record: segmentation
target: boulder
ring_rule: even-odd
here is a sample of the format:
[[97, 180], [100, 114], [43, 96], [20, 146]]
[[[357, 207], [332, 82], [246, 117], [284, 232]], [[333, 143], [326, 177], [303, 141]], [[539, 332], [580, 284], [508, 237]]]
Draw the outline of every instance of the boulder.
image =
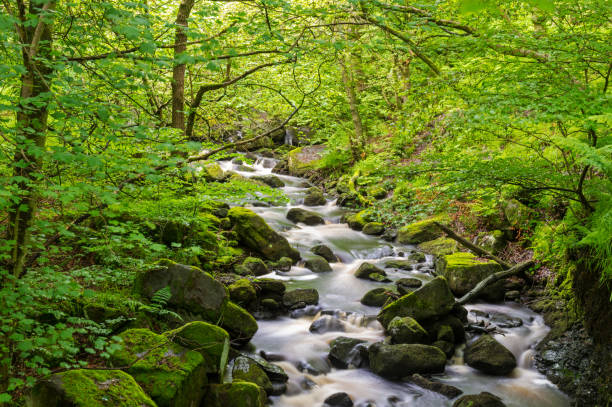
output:
[[206, 181], [213, 182], [222, 182], [227, 178], [228, 174], [224, 172], [218, 163], [210, 163], [203, 166], [201, 173]]
[[304, 199], [304, 205], [309, 206], [318, 206], [325, 205], [327, 201], [326, 200], [321, 190], [317, 187], [313, 187], [308, 190], [306, 195]]
[[431, 380], [424, 377], [418, 374], [414, 374], [406, 378], [411, 382], [422, 388], [426, 389], [430, 391], [438, 393], [443, 395], [450, 399], [456, 398], [463, 393], [463, 391], [453, 386]]
[[156, 334], [146, 329], [130, 329], [119, 335], [123, 342], [123, 347], [111, 355], [111, 366], [130, 366], [127, 371], [159, 407], [188, 407], [199, 404], [204, 395], [204, 387], [207, 382], [206, 365], [204, 358], [200, 353], [171, 342], [164, 336]]
[[201, 321], [194, 321], [172, 331], [165, 332], [164, 335], [173, 342], [178, 344], [188, 349], [198, 351], [203, 357], [205, 361], [207, 373], [218, 373], [221, 378], [223, 376], [227, 362], [229, 347], [229, 334], [223, 329], [217, 326]]
[[322, 244], [313, 247], [309, 250], [314, 254], [322, 257], [329, 262], [336, 262], [338, 261], [337, 257], [333, 254], [332, 250], [327, 246]]
[[251, 250], [260, 254], [269, 260], [276, 261], [283, 257], [289, 257], [295, 262], [299, 260], [300, 256], [299, 252], [291, 247], [286, 239], [270, 228], [262, 218], [249, 209], [238, 207], [234, 207], [228, 211], [228, 215], [241, 243]]
[[429, 343], [429, 336], [427, 331], [414, 319], [410, 317], [396, 317], [388, 324], [387, 331], [391, 338], [391, 343], [396, 344]]
[[467, 364], [472, 367], [485, 373], [492, 375], [507, 375], [517, 366], [515, 357], [510, 351], [489, 335], [483, 335], [467, 347], [464, 354], [464, 358]]
[[267, 278], [253, 280], [252, 282], [256, 289], [258, 293], [258, 297], [262, 299], [268, 298], [273, 299], [278, 302], [282, 302], [283, 296], [286, 290], [285, 282], [279, 280]]
[[263, 389], [269, 396], [273, 391], [272, 383], [266, 373], [251, 359], [244, 356], [240, 356], [236, 358], [235, 357], [232, 372], [232, 377], [234, 381], [241, 381], [250, 382], [256, 384]]
[[386, 276], [386, 272], [374, 265], [366, 262], [367, 263], [362, 263], [356, 271], [354, 275], [358, 278], [365, 279], [371, 279], [375, 281], [378, 281], [375, 276], [372, 278], [373, 275]]
[[232, 339], [232, 342], [239, 344], [244, 344], [248, 343], [258, 330], [258, 326], [256, 321], [251, 314], [241, 307], [230, 301], [228, 301], [225, 306], [219, 319], [220, 326], [226, 330]]
[[452, 254], [459, 250], [459, 246], [458, 242], [453, 239], [445, 237], [441, 237], [434, 240], [424, 242], [418, 245], [418, 248], [424, 252], [430, 254], [434, 256], [440, 256]]
[[197, 315], [208, 321], [215, 321], [219, 316], [227, 300], [226, 288], [209, 274], [195, 267], [183, 265], [167, 261], [161, 261], [155, 268], [138, 274], [135, 284], [136, 291], [146, 298], [152, 298], [155, 293], [166, 287], [170, 288], [171, 296], [166, 305], [180, 311]]
[[395, 281], [396, 286], [398, 291], [402, 296], [414, 291], [422, 286], [423, 284], [421, 280], [414, 278], [402, 278]]
[[483, 392], [477, 395], [469, 395], [463, 396], [455, 401], [453, 404], [453, 407], [506, 407], [506, 406], [499, 397], [487, 392]]
[[382, 307], [386, 303], [396, 298], [396, 294], [393, 287], [379, 287], [369, 291], [361, 298], [360, 302], [365, 305], [371, 306]]
[[501, 204], [502, 208], [505, 218], [510, 225], [516, 228], [526, 228], [531, 220], [538, 214], [530, 208], [515, 199], [511, 199]]
[[240, 275], [248, 275], [261, 276], [269, 273], [269, 271], [265, 263], [261, 259], [254, 257], [247, 257], [242, 263], [242, 264], [235, 268], [235, 272]]
[[439, 319], [425, 322], [423, 326], [430, 334], [430, 341], [444, 340], [453, 343], [463, 343], [465, 339], [465, 332], [463, 323], [456, 316], [449, 314]]
[[231, 301], [243, 307], [249, 308], [256, 302], [257, 298], [257, 294], [254, 285], [248, 279], [244, 278], [236, 281], [232, 284], [228, 286], [228, 289]]
[[341, 336], [333, 340], [330, 344], [329, 359], [333, 366], [344, 369], [351, 367], [359, 368], [367, 364], [368, 358], [368, 349], [367, 342], [361, 339], [345, 337]]
[[479, 234], [476, 239], [476, 244], [486, 250], [494, 254], [496, 254], [503, 250], [507, 243], [506, 237], [504, 233], [500, 230], [495, 230], [491, 232], [484, 232]]
[[370, 211], [364, 210], [357, 213], [349, 215], [345, 218], [346, 222], [351, 229], [359, 231], [362, 231], [366, 224], [371, 222], [374, 220], [371, 215]]
[[285, 292], [283, 299], [283, 305], [286, 307], [291, 309], [299, 305], [302, 307], [309, 305], [317, 305], [319, 301], [319, 294], [316, 289], [296, 289], [289, 291]]
[[106, 407], [110, 406], [125, 407], [156, 407], [156, 405], [142, 389], [132, 376], [120, 370], [82, 370], [78, 369], [54, 374], [39, 380], [29, 394], [27, 405], [33, 407]]
[[452, 294], [444, 277], [437, 277], [419, 289], [413, 292], [407, 294], [383, 308], [379, 313], [377, 317], [378, 321], [386, 328], [391, 320], [396, 317], [411, 317], [421, 323], [429, 319], [442, 317], [451, 311], [455, 303], [455, 299]]
[[402, 344], [390, 345], [379, 342], [369, 346], [369, 361], [371, 370], [375, 373], [388, 379], [398, 379], [416, 373], [440, 373], [444, 371], [446, 360], [446, 355], [438, 348], [431, 346], [419, 344]]
[[383, 240], [391, 242], [395, 240], [397, 237], [397, 229], [391, 228], [387, 228], [383, 233], [381, 237], [382, 237]]
[[337, 331], [338, 332], [342, 332], [346, 331], [346, 323], [334, 316], [330, 315], [323, 315], [312, 323], [309, 328], [309, 331], [313, 333], [320, 334]]
[[251, 179], [262, 182], [263, 183], [273, 188], [281, 188], [285, 186], [285, 183], [278, 177], [274, 175], [264, 175], [260, 176], [255, 176], [251, 177]]
[[419, 251], [412, 251], [407, 257], [409, 258], [407, 259], [416, 263], [422, 263], [426, 261], [426, 257], [424, 253]]
[[321, 256], [314, 255], [307, 259], [304, 263], [304, 267], [310, 270], [315, 273], [327, 272], [331, 272], [333, 270], [329, 264], [326, 259]]
[[362, 232], [367, 235], [373, 235], [377, 236], [382, 234], [383, 233], [385, 228], [383, 224], [379, 222], [367, 222], [363, 227]]
[[442, 222], [445, 218], [443, 215], [434, 217], [410, 224], [403, 227], [398, 230], [398, 242], [401, 244], [418, 244], [435, 239], [443, 235], [443, 231], [438, 228], [435, 224], [435, 222]]
[[238, 382], [219, 384], [212, 384], [208, 386], [206, 396], [202, 405], [208, 407], [266, 407], [266, 394], [264, 390], [256, 384], [248, 382], [236, 381]]
[[303, 223], [310, 226], [320, 225], [325, 223], [323, 217], [316, 213], [299, 208], [291, 208], [287, 213], [286, 218], [291, 221], [295, 223]]
[[262, 357], [254, 354], [245, 354], [241, 355], [250, 359], [256, 363], [266, 374], [272, 382], [280, 382], [284, 383], [288, 381], [289, 377], [282, 368], [275, 364], [271, 363]]
[[316, 169], [323, 155], [325, 149], [325, 145], [314, 145], [308, 146], [300, 147], [290, 151], [288, 154], [288, 168], [291, 175], [298, 176], [304, 175], [308, 172]]
[[282, 257], [282, 258], [277, 261], [278, 262], [273, 262], [270, 264], [270, 268], [285, 272], [290, 271], [291, 268], [293, 263], [293, 260], [287, 257]]
[[412, 270], [414, 265], [418, 263], [417, 262], [409, 259], [392, 259], [394, 260], [389, 260], [385, 262], [385, 268], [391, 268], [403, 270]]
[[387, 195], [387, 191], [382, 187], [377, 185], [374, 185], [367, 188], [366, 191], [368, 197], [371, 197], [378, 200], [380, 199], [384, 199]]
[[344, 193], [340, 195], [339, 195], [336, 201], [336, 205], [340, 207], [343, 207], [355, 209], [360, 207], [361, 203], [358, 196], [356, 194], [348, 193]]
[[323, 407], [353, 407], [353, 401], [347, 393], [343, 392], [339, 392], [331, 395], [324, 400]]
[[[465, 295], [471, 290], [481, 281], [490, 275], [494, 273], [502, 270], [501, 266], [492, 260], [482, 260], [470, 253], [459, 252], [453, 254], [440, 257], [436, 262], [436, 270], [438, 274], [445, 276], [448, 281], [451, 291], [458, 297]], [[500, 280], [491, 285], [481, 292], [478, 297], [488, 301], [503, 301], [505, 292], [504, 287], [504, 281]]]
[[448, 358], [452, 357], [454, 353], [454, 344], [451, 342], [445, 341], [443, 340], [433, 341], [432, 346], [439, 348], [447, 357]]

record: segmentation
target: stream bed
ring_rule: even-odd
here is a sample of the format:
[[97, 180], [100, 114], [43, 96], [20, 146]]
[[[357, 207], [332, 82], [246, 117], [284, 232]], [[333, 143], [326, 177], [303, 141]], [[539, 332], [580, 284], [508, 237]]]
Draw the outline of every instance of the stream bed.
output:
[[[452, 401], [444, 396], [421, 388], [411, 383], [389, 381], [365, 369], [335, 369], [327, 363], [330, 342], [340, 336], [359, 338], [373, 343], [384, 339], [384, 330], [375, 318], [380, 308], [365, 306], [359, 300], [368, 290], [392, 283], [380, 283], [356, 278], [353, 273], [365, 260], [382, 268], [387, 260], [400, 259], [417, 248], [393, 243], [352, 230], [345, 224], [339, 222], [344, 210], [330, 200], [324, 206], [306, 207], [302, 205], [307, 188], [305, 179], [275, 174], [286, 183], [283, 192], [291, 199], [288, 205], [276, 207], [248, 207], [265, 219], [270, 226], [282, 234], [306, 259], [310, 254], [309, 249], [320, 243], [331, 248], [340, 261], [331, 264], [333, 272], [315, 273], [298, 265], [287, 272], [274, 272], [262, 277], [285, 280], [288, 289], [301, 288], [315, 288], [319, 293], [319, 308], [312, 307], [303, 315], [258, 321], [259, 329], [252, 341], [257, 350], [273, 356], [290, 377], [285, 395], [270, 398], [276, 407], [302, 407], [321, 406], [327, 397], [338, 392], [345, 392], [350, 395], [356, 406], [397, 407], [417, 406], [438, 407], [452, 406]], [[436, 380], [459, 388], [466, 394], [475, 394], [485, 391], [495, 394], [509, 407], [562, 407], [570, 405], [571, 400], [533, 367], [534, 346], [547, 334], [548, 329], [541, 316], [514, 302], [496, 304], [480, 303], [467, 305], [471, 322], [483, 320], [498, 325], [503, 334], [494, 334], [495, 338], [512, 352], [516, 358], [518, 366], [508, 377], [488, 376], [463, 363], [463, 344], [457, 348], [454, 355], [447, 363], [445, 373], [435, 376]], [[391, 280], [408, 277], [416, 278], [425, 282], [432, 279], [433, 259], [428, 255], [426, 261], [409, 270], [386, 269]], [[293, 207], [300, 207], [324, 216], [326, 224], [317, 226], [297, 225], [286, 219], [286, 212]], [[220, 163], [224, 170], [231, 170], [247, 177], [270, 174], [275, 160], [260, 157], [249, 171], [228, 161]], [[320, 317], [322, 312], [335, 315], [343, 321], [343, 332], [331, 331], [319, 334], [310, 332], [309, 328], [313, 321]]]

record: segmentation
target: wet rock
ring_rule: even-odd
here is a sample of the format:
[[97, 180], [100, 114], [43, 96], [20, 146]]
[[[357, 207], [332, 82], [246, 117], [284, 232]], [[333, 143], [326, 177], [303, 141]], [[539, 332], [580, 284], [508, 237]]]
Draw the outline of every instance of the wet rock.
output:
[[288, 388], [287, 383], [272, 382], [272, 391], [270, 395], [273, 396], [278, 396], [282, 395], [286, 393]]
[[467, 347], [464, 354], [464, 358], [467, 364], [472, 367], [485, 373], [493, 375], [507, 375], [517, 366], [515, 357], [510, 351], [489, 335], [483, 335]]
[[505, 294], [505, 299], [511, 301], [515, 301], [519, 299], [520, 299], [520, 291], [516, 290], [511, 290], [513, 291], [507, 291]]
[[417, 262], [412, 260], [406, 259], [396, 259], [392, 260], [388, 260], [385, 264], [385, 268], [391, 268], [403, 270], [412, 270], [414, 265], [418, 263]]
[[225, 305], [218, 321], [212, 321], [217, 323], [229, 333], [234, 343], [239, 344], [244, 344], [248, 343], [258, 330], [258, 326], [256, 321], [251, 314], [241, 307], [230, 301], [228, 301]]
[[316, 256], [316, 255], [307, 259], [304, 263], [304, 267], [310, 270], [315, 273], [329, 272], [333, 271], [326, 259], [321, 256]]
[[283, 296], [286, 290], [285, 282], [279, 280], [267, 278], [263, 278], [261, 279], [257, 279], [252, 282], [256, 289], [258, 293], [258, 297], [262, 299], [271, 298], [278, 302], [282, 302]]
[[328, 246], [321, 244], [322, 245], [317, 245], [311, 248], [310, 251], [316, 255], [323, 257], [323, 258], [329, 262], [337, 262], [338, 260], [336, 256], [334, 255], [332, 251]]
[[255, 176], [251, 177], [251, 179], [262, 182], [263, 183], [273, 188], [281, 188], [285, 186], [285, 184], [279, 177], [272, 175], [264, 175], [260, 176]]
[[323, 315], [312, 323], [309, 328], [310, 332], [319, 334], [336, 331], [339, 332], [344, 332], [346, 329], [346, 325], [343, 321], [336, 317], [329, 315]]
[[266, 298], [261, 300], [261, 307], [265, 310], [272, 312], [276, 312], [276, 311], [280, 310], [281, 307], [279, 303], [275, 300], [271, 298]]
[[269, 260], [276, 261], [283, 257], [289, 257], [295, 262], [299, 260], [300, 256], [299, 252], [291, 247], [286, 239], [270, 228], [264, 220], [252, 211], [245, 208], [235, 207], [229, 210], [228, 215], [237, 234], [241, 243], [249, 249], [262, 255]]
[[286, 215], [287, 219], [295, 223], [303, 223], [310, 226], [320, 225], [325, 223], [324, 218], [314, 212], [309, 211], [299, 208], [291, 208]]
[[452, 357], [454, 353], [454, 344], [451, 342], [446, 341], [442, 340], [438, 340], [434, 342], [433, 341], [432, 346], [439, 348], [446, 356], [448, 358]]
[[499, 397], [487, 392], [483, 392], [477, 395], [469, 395], [463, 396], [457, 400], [453, 403], [453, 407], [506, 407]]
[[374, 220], [372, 216], [371, 211], [364, 210], [357, 213], [350, 215], [346, 217], [346, 222], [351, 229], [358, 231], [362, 231], [366, 224]]
[[386, 272], [374, 265], [366, 262], [367, 263], [362, 263], [356, 271], [354, 275], [358, 278], [365, 279], [371, 279], [375, 281], [379, 281], [376, 277], [372, 278], [373, 275], [377, 275], [381, 276], [386, 277]]
[[402, 296], [414, 291], [422, 286], [423, 284], [421, 280], [414, 278], [402, 278], [395, 281], [396, 286], [399, 293]]
[[323, 155], [325, 149], [325, 145], [314, 145], [308, 146], [300, 147], [290, 151], [288, 154], [288, 169], [291, 175], [298, 176], [305, 175], [306, 173], [315, 169]]
[[385, 275], [377, 273], [373, 273], [368, 276], [368, 278], [369, 280], [377, 282], [390, 282], [391, 280]]
[[[489, 260], [484, 261], [469, 253], [460, 252], [455, 254], [442, 256], [436, 262], [436, 269], [437, 273], [446, 277], [448, 281], [451, 291], [458, 297], [465, 295], [471, 290], [481, 281], [490, 275], [494, 273], [502, 270], [501, 266], [493, 261]], [[504, 282], [501, 280], [484, 289], [478, 297], [485, 300], [494, 302], [504, 300]]]
[[395, 240], [397, 236], [397, 230], [392, 228], [387, 228], [381, 236], [383, 240], [388, 241], [390, 242]]
[[232, 372], [232, 378], [237, 381], [242, 381], [254, 383], [261, 387], [269, 395], [273, 392], [273, 387], [269, 378], [266, 374], [253, 360], [243, 356], [238, 356], [234, 361]]
[[403, 227], [398, 230], [398, 242], [401, 244], [419, 244], [424, 242], [433, 240], [443, 235], [443, 232], [435, 224], [435, 222], [440, 222], [444, 221], [444, 216], [438, 216], [410, 224]]
[[450, 399], [456, 398], [463, 393], [463, 391], [453, 386], [431, 380], [424, 377], [418, 374], [414, 374], [406, 378], [406, 379], [420, 387], [443, 395]]
[[270, 264], [270, 268], [276, 270], [284, 272], [288, 272], [291, 268], [293, 263], [292, 259], [291, 259], [287, 257], [282, 257], [282, 258], [277, 261], [278, 262], [273, 262]]
[[467, 323], [468, 321], [468, 313], [467, 309], [463, 306], [459, 304], [455, 304], [451, 310], [451, 314], [457, 318], [463, 323]]
[[300, 318], [304, 316], [314, 316], [318, 314], [321, 310], [321, 306], [315, 306], [311, 305], [303, 308], [293, 310], [290, 314], [291, 319], [292, 318]]
[[330, 395], [324, 401], [323, 407], [353, 407], [353, 402], [347, 393], [341, 392]]
[[329, 359], [335, 367], [345, 369], [351, 367], [361, 367], [368, 362], [368, 351], [367, 342], [364, 340], [346, 337], [338, 337], [331, 342], [330, 345]]
[[446, 355], [438, 348], [431, 346], [419, 344], [404, 344], [390, 345], [379, 342], [369, 346], [369, 361], [371, 370], [375, 373], [383, 377], [390, 379], [395, 379], [416, 373], [439, 373], [444, 371], [446, 360]]
[[240, 275], [248, 275], [261, 276], [269, 273], [269, 271], [265, 263], [261, 259], [254, 257], [247, 257], [242, 264], [235, 268], [235, 272]]
[[443, 277], [437, 277], [419, 289], [404, 296], [383, 308], [377, 316], [378, 321], [386, 328], [391, 320], [396, 317], [412, 317], [420, 323], [429, 319], [443, 316], [449, 313], [455, 304], [455, 299], [450, 290], [446, 281]]
[[132, 376], [120, 370], [72, 370], [54, 374], [38, 381], [29, 395], [27, 405], [33, 407], [90, 407], [93, 400], [115, 400], [118, 394], [121, 400], [116, 400], [112, 405], [119, 407], [155, 407], [156, 405], [142, 389]]
[[465, 339], [465, 331], [463, 323], [456, 317], [452, 315], [447, 315], [437, 320], [424, 322], [423, 327], [430, 333], [430, 341], [443, 340], [453, 343], [462, 343]]
[[317, 375], [326, 374], [331, 371], [331, 366], [328, 360], [323, 358], [311, 358], [306, 361], [302, 361], [298, 362], [297, 366], [298, 370], [302, 372], [306, 372], [313, 375]]
[[204, 179], [210, 182], [222, 182], [227, 178], [228, 174], [224, 172], [218, 163], [209, 163], [202, 167], [202, 175]]
[[393, 300], [396, 296], [393, 287], [380, 287], [369, 291], [361, 298], [360, 302], [365, 305], [372, 306], [381, 307], [388, 301]]
[[499, 312], [495, 312], [489, 313], [477, 310], [472, 310], [470, 313], [475, 316], [481, 318], [488, 319], [490, 323], [491, 323], [500, 328], [514, 328], [519, 327], [523, 325], [523, 320], [519, 318], [515, 317]]
[[308, 305], [317, 305], [319, 300], [319, 292], [315, 289], [296, 289], [294, 290], [285, 292], [283, 299], [283, 305], [288, 308], [292, 309], [298, 306], [302, 308]]
[[388, 324], [387, 331], [391, 338], [391, 342], [394, 344], [402, 344], [425, 343], [429, 342], [429, 336], [427, 331], [414, 319], [410, 317], [396, 317]]
[[266, 393], [262, 388], [253, 383], [247, 382], [237, 381], [232, 383], [216, 384], [212, 384], [207, 387], [206, 396], [202, 405], [209, 407], [227, 407], [231, 406], [250, 407], [265, 407], [266, 403]]
[[308, 190], [304, 199], [304, 206], [320, 206], [326, 204], [326, 200], [321, 190], [317, 187], [313, 187]]
[[340, 207], [351, 208], [356, 209], [354, 208], [358, 208], [361, 204], [357, 195], [349, 193], [343, 193], [337, 198], [336, 205]]
[[254, 354], [243, 354], [243, 356], [248, 358], [254, 362], [265, 372], [269, 379], [273, 382], [283, 382], [283, 383], [288, 381], [288, 376], [283, 369], [279, 366], [275, 364], [269, 362], [264, 358]]
[[369, 235], [377, 236], [382, 234], [383, 233], [385, 228], [383, 224], [379, 222], [369, 222], [364, 225], [362, 231], [364, 234]]

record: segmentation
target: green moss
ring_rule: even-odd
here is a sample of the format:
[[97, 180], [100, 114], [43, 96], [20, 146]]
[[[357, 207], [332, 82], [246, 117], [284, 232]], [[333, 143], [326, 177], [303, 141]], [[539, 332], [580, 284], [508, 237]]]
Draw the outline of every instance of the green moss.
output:
[[422, 251], [435, 256], [440, 256], [452, 254], [459, 250], [459, 246], [457, 242], [453, 239], [444, 237], [440, 237], [440, 238], [424, 242], [419, 244], [418, 247]]
[[443, 233], [435, 224], [435, 222], [443, 222], [449, 217], [446, 215], [439, 215], [434, 217], [430, 218], [404, 226], [398, 230], [398, 242], [401, 244], [417, 244], [436, 239], [443, 235]]
[[204, 178], [209, 181], [222, 181], [226, 179], [227, 175], [222, 169], [218, 163], [211, 163], [202, 167], [203, 173]]
[[257, 296], [254, 285], [248, 279], [244, 278], [236, 281], [228, 287], [230, 298], [233, 302], [239, 305], [244, 307], [248, 307], [253, 304], [257, 300]]
[[189, 349], [197, 351], [204, 357], [208, 373], [218, 373], [222, 378], [227, 361], [229, 345], [229, 334], [223, 329], [217, 326], [201, 321], [194, 321], [174, 330], [164, 333], [164, 335], [174, 342]]
[[257, 331], [258, 327], [256, 320], [246, 310], [232, 302], [228, 301], [223, 310], [220, 320], [220, 325], [228, 331], [233, 341], [243, 344], [248, 343]]
[[203, 404], [207, 407], [265, 407], [266, 397], [264, 390], [260, 387], [253, 383], [236, 381], [232, 383], [209, 385], [206, 397]]
[[307, 172], [316, 169], [321, 162], [321, 158], [325, 148], [325, 146], [320, 145], [301, 147], [291, 150], [288, 154], [288, 166], [289, 170], [292, 175], [303, 175]]
[[35, 407], [57, 407], [67, 405], [75, 407], [155, 407], [156, 405], [129, 374], [119, 370], [72, 370], [52, 375], [42, 380], [33, 388], [28, 405]]
[[238, 381], [244, 381], [254, 383], [264, 389], [267, 394], [271, 394], [273, 390], [272, 383], [264, 371], [255, 362], [248, 358], [243, 356], [235, 358], [232, 373], [233, 380]]
[[[440, 275], [444, 275], [447, 279], [452, 292], [457, 296], [463, 296], [472, 289], [482, 280], [488, 276], [498, 271], [501, 271], [501, 266], [492, 260], [482, 260], [470, 253], [459, 252], [449, 255], [443, 256], [436, 261], [436, 270]], [[503, 299], [504, 295], [503, 281], [499, 281], [486, 288], [480, 296], [484, 299], [491, 301], [499, 301]]]
[[384, 226], [382, 223], [378, 222], [369, 222], [364, 225], [363, 229], [363, 233], [367, 234], [368, 235], [379, 235], [383, 233], [384, 231]]
[[187, 407], [198, 403], [202, 396], [202, 386], [207, 383], [206, 366], [203, 356], [198, 352], [187, 349], [177, 344], [172, 343], [165, 337], [144, 329], [131, 329], [119, 335], [123, 339], [124, 347], [113, 355], [111, 359], [112, 366], [131, 366], [127, 370], [154, 401], [161, 407]]

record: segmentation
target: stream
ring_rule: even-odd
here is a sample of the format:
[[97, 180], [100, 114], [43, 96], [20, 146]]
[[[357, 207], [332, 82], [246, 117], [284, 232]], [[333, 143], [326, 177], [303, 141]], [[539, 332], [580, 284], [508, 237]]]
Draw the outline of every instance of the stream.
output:
[[[357, 406], [398, 407], [416, 406], [441, 407], [451, 406], [453, 402], [444, 396], [421, 388], [408, 382], [393, 382], [376, 375], [367, 369], [337, 369], [330, 367], [326, 361], [330, 342], [338, 336], [347, 336], [374, 342], [384, 340], [384, 330], [375, 318], [380, 308], [365, 306], [359, 300], [368, 290], [392, 283], [379, 283], [354, 277], [353, 273], [365, 260], [382, 268], [387, 260], [398, 259], [417, 248], [393, 243], [352, 230], [345, 224], [339, 223], [344, 210], [329, 199], [325, 206], [307, 207], [302, 205], [306, 190], [305, 179], [275, 173], [286, 185], [282, 190], [290, 200], [289, 205], [276, 207], [248, 207], [265, 219], [270, 226], [287, 238], [290, 244], [301, 252], [303, 259], [313, 255], [308, 251], [313, 245], [322, 244], [329, 246], [340, 261], [332, 264], [333, 272], [315, 273], [296, 264], [287, 272], [274, 272], [262, 277], [285, 280], [288, 289], [303, 288], [315, 288], [319, 293], [319, 308], [311, 307], [306, 315], [258, 321], [259, 329], [252, 342], [258, 351], [274, 356], [289, 376], [287, 393], [271, 398], [274, 407], [302, 407], [321, 406], [327, 397], [338, 392], [347, 392]], [[457, 348], [454, 355], [447, 363], [445, 373], [435, 376], [436, 380], [459, 388], [466, 394], [475, 394], [485, 391], [495, 394], [509, 407], [562, 407], [571, 405], [569, 399], [533, 367], [534, 347], [549, 331], [541, 316], [514, 302], [497, 304], [479, 303], [466, 306], [471, 323], [483, 320], [498, 324], [501, 314], [504, 334], [497, 334], [493, 336], [516, 356], [518, 367], [507, 377], [487, 376], [463, 363], [463, 344]], [[407, 277], [417, 278], [425, 282], [432, 279], [433, 257], [428, 255], [426, 262], [417, 265], [411, 270], [386, 269], [391, 280]], [[293, 207], [300, 207], [317, 213], [325, 218], [326, 224], [317, 226], [297, 225], [286, 219], [286, 212]], [[268, 158], [259, 158], [251, 168], [253, 172], [227, 161], [219, 163], [223, 169], [234, 171], [245, 177], [270, 174], [275, 161]], [[310, 333], [309, 328], [312, 322], [321, 316], [321, 312], [334, 314], [344, 321], [344, 332]]]

